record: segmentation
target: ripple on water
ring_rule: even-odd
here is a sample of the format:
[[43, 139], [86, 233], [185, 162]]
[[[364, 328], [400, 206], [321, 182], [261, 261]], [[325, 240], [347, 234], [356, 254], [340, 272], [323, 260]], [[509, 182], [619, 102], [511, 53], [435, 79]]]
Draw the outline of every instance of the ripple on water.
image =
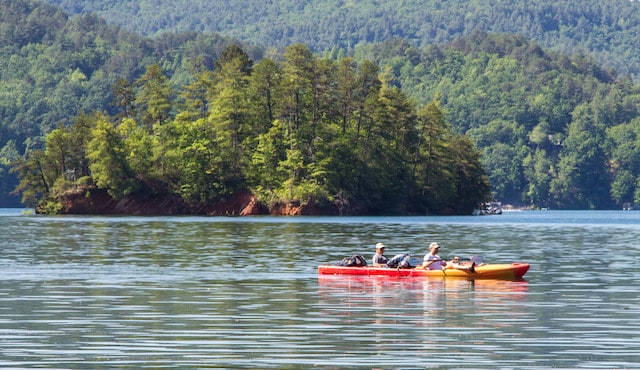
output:
[[[640, 216], [626, 215], [620, 220], [611, 212], [588, 224], [586, 215], [549, 212], [548, 218], [541, 213], [479, 218], [278, 218], [102, 217], [0, 218], [5, 237], [0, 242], [0, 367], [102, 368], [107, 367], [217, 367], [236, 368], [355, 367], [405, 368], [426, 367], [515, 368], [540, 367], [638, 368], [638, 338], [640, 334], [640, 273], [627, 264], [639, 258]], [[533, 263], [525, 282], [330, 277], [319, 278], [315, 269], [319, 263], [334, 262], [351, 253], [371, 254], [374, 241], [385, 241], [391, 253], [408, 251], [420, 257], [431, 240], [441, 241], [444, 255], [483, 255], [488, 263], [519, 260]], [[593, 256], [602, 256], [624, 256], [612, 262]]]

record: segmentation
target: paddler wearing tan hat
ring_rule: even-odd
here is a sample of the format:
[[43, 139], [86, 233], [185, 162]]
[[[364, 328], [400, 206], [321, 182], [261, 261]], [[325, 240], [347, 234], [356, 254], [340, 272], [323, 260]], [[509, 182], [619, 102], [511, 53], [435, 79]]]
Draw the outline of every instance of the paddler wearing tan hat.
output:
[[420, 266], [421, 269], [440, 270], [444, 270], [448, 268], [451, 268], [463, 270], [467, 270], [471, 272], [475, 272], [475, 263], [471, 263], [470, 265], [462, 265], [458, 263], [459, 257], [450, 263], [448, 263], [439, 256], [438, 253], [440, 249], [440, 245], [436, 242], [432, 242], [429, 246], [429, 252], [424, 257], [422, 266]]
[[387, 261], [388, 263], [388, 258], [384, 255], [385, 247], [384, 243], [380, 242], [375, 245], [375, 253], [372, 258], [372, 265], [377, 267], [381, 267], [386, 266]]
[[439, 243], [433, 241], [429, 246], [429, 252], [424, 256], [423, 263], [421, 267], [423, 269], [438, 270], [442, 270], [446, 267], [446, 263], [438, 254], [440, 247]]

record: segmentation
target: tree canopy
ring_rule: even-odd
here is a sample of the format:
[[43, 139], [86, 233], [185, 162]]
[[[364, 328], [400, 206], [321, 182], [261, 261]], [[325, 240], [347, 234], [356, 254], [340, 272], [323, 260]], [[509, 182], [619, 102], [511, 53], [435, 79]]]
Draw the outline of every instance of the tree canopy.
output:
[[[37, 203], [39, 211], [56, 211], [58, 202], [69, 191], [93, 185], [107, 190], [114, 199], [142, 193], [176, 194], [193, 207], [211, 203], [248, 188], [267, 207], [285, 203], [333, 205], [343, 214], [417, 214], [440, 213], [468, 214], [481, 203], [488, 200], [490, 187], [480, 160], [480, 154], [469, 139], [452, 133], [436, 100], [417, 113], [416, 106], [400, 89], [379, 76], [377, 67], [367, 62], [360, 64], [348, 58], [337, 61], [316, 56], [303, 44], [295, 44], [286, 49], [281, 63], [267, 58], [255, 64], [239, 46], [231, 45], [222, 52], [214, 70], [197, 68], [188, 85], [172, 90], [159, 64], [151, 64], [141, 77], [129, 84], [120, 82], [116, 86], [134, 86], [133, 107], [128, 115], [82, 114], [68, 127], [58, 127], [45, 136], [45, 149], [30, 151], [17, 167], [25, 202]], [[199, 91], [197, 104], [192, 100], [194, 90]]]
[[[427, 189], [432, 199], [422, 208], [444, 207], [438, 192], [450, 192], [452, 183], [439, 183], [432, 171], [453, 172], [454, 148], [464, 148], [467, 137], [480, 150], [480, 162], [490, 178], [493, 199], [507, 203], [552, 208], [617, 208], [626, 202], [640, 203], [638, 89], [626, 67], [610, 68], [595, 51], [544, 47], [549, 44], [520, 35], [470, 31], [478, 14], [496, 20], [502, 10], [524, 7], [538, 16], [512, 18], [544, 23], [549, 31], [557, 27], [563, 35], [590, 35], [595, 43], [601, 33], [590, 33], [598, 21], [610, 41], [596, 43], [608, 48], [625, 44], [617, 39], [634, 29], [637, 1], [606, 7], [588, 2], [578, 8], [559, 2], [543, 6], [533, 2], [466, 2], [445, 12], [441, 2], [420, 3], [448, 18], [460, 9], [488, 6], [497, 7], [496, 14], [470, 13], [461, 26], [465, 34], [438, 31], [444, 43], [431, 43], [429, 38], [390, 38], [392, 33], [374, 43], [351, 43], [348, 48], [330, 47], [320, 53], [303, 43], [265, 49], [215, 34], [194, 32], [156, 34], [150, 39], [111, 25], [92, 13], [69, 17], [56, 7], [34, 0], [0, 0], [0, 193], [0, 206], [9, 204], [7, 195], [18, 183], [12, 164], [19, 160], [32, 166], [45, 166], [54, 153], [66, 159], [38, 178], [39, 185], [22, 194], [56, 191], [75, 181], [93, 179], [86, 152], [66, 158], [71, 148], [57, 148], [73, 133], [72, 126], [83, 120], [84, 151], [97, 122], [103, 120], [118, 129], [102, 128], [102, 138], [114, 141], [112, 159], [122, 166], [104, 169], [136, 174], [133, 182], [120, 181], [124, 195], [146, 188], [177, 193], [195, 203], [249, 185], [268, 200], [284, 199], [286, 194], [277, 184], [288, 183], [286, 190], [320, 197], [329, 194], [338, 199], [367, 194], [390, 210], [406, 201], [390, 196], [373, 198], [394, 179], [388, 194], [415, 196], [401, 183]], [[448, 129], [440, 148], [429, 123], [439, 110]], [[321, 4], [304, 2], [281, 8], [294, 13]], [[77, 3], [76, 12], [93, 3], [88, 0]], [[396, 3], [398, 9], [410, 9], [412, 2]], [[614, 17], [620, 9], [626, 9], [626, 16]], [[63, 171], [67, 182], [55, 181]], [[382, 169], [395, 164], [397, 172]], [[370, 3], [350, 4], [356, 8]], [[423, 25], [426, 30], [438, 22]], [[170, 141], [179, 135], [184, 141]], [[379, 176], [378, 184], [368, 180]], [[40, 151], [43, 155], [24, 156]]]
[[[638, 160], [634, 133], [639, 113], [640, 89], [631, 81], [604, 70], [592, 59], [582, 56], [571, 57], [553, 52], [545, 52], [539, 45], [520, 36], [477, 32], [468, 37], [460, 38], [444, 46], [433, 46], [419, 51], [409, 44], [398, 41], [360, 47], [358, 52], [364, 55], [377, 55], [375, 61], [381, 65], [389, 65], [401, 88], [421, 105], [438, 96], [454, 132], [468, 135], [482, 152], [482, 161], [493, 185], [493, 195], [496, 200], [513, 204], [564, 209], [605, 209], [621, 207], [624, 202], [639, 202], [637, 185], [640, 175], [635, 166]], [[619, 134], [624, 131], [627, 136], [623, 139]], [[621, 150], [612, 141], [624, 146]]]
[[[43, 148], [45, 135], [60, 126], [68, 126], [80, 112], [102, 111], [110, 115], [130, 107], [132, 102], [127, 101], [126, 90], [113, 90], [116, 81], [132, 81], [144, 74], [148, 65], [155, 64], [163, 65], [167, 80], [172, 84], [179, 84], [189, 78], [191, 61], [199, 58], [202, 64], [212, 68], [213, 62], [224, 48], [235, 41], [216, 35], [206, 35], [193, 32], [180, 34], [168, 34], [152, 40], [107, 24], [104, 20], [92, 14], [69, 17], [59, 8], [36, 0], [0, 0], [0, 194], [0, 206], [17, 205], [8, 195], [16, 184], [15, 177], [11, 175], [9, 164], [15, 155], [31, 148]], [[260, 58], [262, 52], [259, 48], [242, 47], [253, 59]]]
[[546, 48], [569, 55], [588, 55], [605, 68], [636, 78], [640, 75], [640, 57], [637, 52], [637, 36], [640, 32], [640, 2], [627, 0], [555, 0], [478, 0], [421, 0], [389, 1], [370, 0], [350, 1], [320, 0], [276, 0], [267, 2], [256, 0], [229, 1], [225, 0], [160, 0], [156, 1], [86, 0], [46, 0], [52, 4], [58, 5], [71, 14], [94, 12], [108, 21], [147, 36], [156, 36], [166, 32], [214, 32], [258, 45], [281, 48], [296, 43], [304, 43], [315, 52], [338, 50], [350, 51], [364, 44], [378, 43], [393, 39], [404, 39], [421, 49], [433, 45], [443, 45], [461, 36], [467, 36], [477, 31], [523, 35]]

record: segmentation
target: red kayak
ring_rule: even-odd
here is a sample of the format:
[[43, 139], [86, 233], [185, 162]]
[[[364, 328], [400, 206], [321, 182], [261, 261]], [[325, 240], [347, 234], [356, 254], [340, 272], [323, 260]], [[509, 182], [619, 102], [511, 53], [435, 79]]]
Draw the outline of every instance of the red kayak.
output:
[[322, 265], [318, 267], [318, 274], [349, 275], [384, 276], [407, 277], [417, 277], [421, 276], [430, 277], [459, 277], [471, 279], [502, 279], [513, 280], [522, 279], [530, 267], [530, 263], [521, 263], [518, 262], [509, 264], [489, 264], [476, 266], [474, 272], [466, 270], [449, 269], [443, 270], [428, 270], [416, 268], [404, 269], [400, 269], [384, 267], [373, 267], [369, 266], [359, 267], [351, 267], [332, 265]]

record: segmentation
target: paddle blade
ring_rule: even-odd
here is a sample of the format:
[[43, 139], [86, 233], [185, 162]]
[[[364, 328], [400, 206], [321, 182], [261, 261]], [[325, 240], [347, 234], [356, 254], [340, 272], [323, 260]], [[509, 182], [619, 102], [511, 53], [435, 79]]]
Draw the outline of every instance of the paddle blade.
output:
[[477, 264], [481, 264], [483, 261], [483, 256], [471, 256], [470, 259], [471, 262]]

